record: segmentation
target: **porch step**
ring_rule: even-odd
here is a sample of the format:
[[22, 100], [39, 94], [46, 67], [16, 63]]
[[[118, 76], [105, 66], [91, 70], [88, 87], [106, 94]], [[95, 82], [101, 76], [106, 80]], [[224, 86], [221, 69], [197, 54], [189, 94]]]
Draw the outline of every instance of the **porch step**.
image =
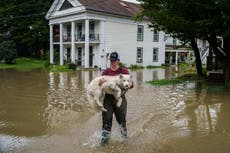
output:
[[224, 75], [223, 70], [215, 70], [217, 71], [211, 70], [213, 71], [208, 71], [207, 74], [207, 80], [213, 82], [224, 82]]

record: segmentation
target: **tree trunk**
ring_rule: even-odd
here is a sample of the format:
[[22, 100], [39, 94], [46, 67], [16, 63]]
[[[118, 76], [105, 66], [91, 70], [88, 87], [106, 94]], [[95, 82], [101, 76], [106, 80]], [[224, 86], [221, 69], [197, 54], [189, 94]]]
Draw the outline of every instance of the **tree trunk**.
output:
[[217, 57], [224, 58], [226, 57], [225, 53], [226, 54], [225, 50], [223, 51], [224, 53], [223, 53], [217, 48], [220, 47], [217, 42], [217, 40], [216, 35], [212, 34], [211, 35], [211, 36], [207, 38], [209, 44], [213, 50], [214, 53]]
[[196, 64], [197, 74], [199, 75], [203, 75], [202, 70], [202, 65], [201, 61], [200, 54], [197, 44], [194, 38], [192, 38], [191, 41], [191, 45], [194, 51], [196, 60]]
[[230, 40], [230, 36], [225, 36], [227, 37], [223, 37], [223, 47], [227, 55], [227, 56], [224, 61], [225, 61], [224, 64], [225, 65], [224, 72], [225, 85], [229, 87], [230, 87], [230, 42], [229, 44]]
[[225, 62], [224, 73], [225, 85], [229, 87], [230, 87], [230, 60], [228, 59], [226, 59]]
[[230, 42], [229, 44], [230, 40], [230, 36], [225, 36], [227, 37], [223, 37], [223, 47], [229, 59], [230, 55]]

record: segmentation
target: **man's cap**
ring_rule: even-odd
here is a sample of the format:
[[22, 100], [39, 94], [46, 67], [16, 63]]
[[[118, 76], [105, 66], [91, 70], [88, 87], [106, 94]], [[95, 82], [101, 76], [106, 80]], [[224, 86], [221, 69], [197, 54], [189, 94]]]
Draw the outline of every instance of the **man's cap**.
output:
[[119, 54], [116, 52], [112, 52], [110, 55], [110, 59], [109, 57], [110, 61], [117, 61], [118, 60], [119, 62], [120, 59]]

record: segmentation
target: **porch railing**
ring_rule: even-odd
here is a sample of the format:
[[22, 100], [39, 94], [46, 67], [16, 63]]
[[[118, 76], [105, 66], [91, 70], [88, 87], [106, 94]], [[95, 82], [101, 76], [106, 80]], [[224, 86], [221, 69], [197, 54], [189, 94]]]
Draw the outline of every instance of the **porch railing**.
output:
[[63, 35], [63, 42], [71, 42], [71, 36], [69, 35]]
[[53, 38], [54, 43], [55, 42], [59, 42], [60, 40], [60, 35], [54, 35]]
[[[99, 34], [90, 34], [89, 37], [89, 41], [99, 41], [100, 39]], [[80, 42], [84, 42], [85, 40], [85, 34], [81, 35], [75, 35], [75, 41]], [[69, 35], [65, 35], [61, 36], [63, 37], [63, 42], [71, 42], [71, 36]], [[55, 35], [53, 38], [54, 43], [55, 42], [59, 42], [60, 41], [60, 37], [59, 35]]]
[[[63, 42], [71, 42], [71, 36], [69, 35], [65, 35], [61, 36], [63, 37]], [[60, 42], [60, 35], [54, 35], [53, 37], [53, 41], [56, 42]]]
[[[89, 37], [89, 41], [99, 41], [100, 39], [99, 38], [99, 34], [90, 34]], [[79, 42], [85, 41], [85, 34], [81, 35], [77, 35], [75, 36], [75, 40]]]

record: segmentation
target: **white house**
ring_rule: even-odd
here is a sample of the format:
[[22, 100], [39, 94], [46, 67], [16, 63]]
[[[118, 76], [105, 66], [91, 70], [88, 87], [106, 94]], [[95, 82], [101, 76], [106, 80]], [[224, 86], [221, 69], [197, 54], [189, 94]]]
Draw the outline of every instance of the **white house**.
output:
[[[165, 63], [172, 64], [177, 64], [181, 62], [189, 62], [189, 60], [194, 60], [194, 52], [188, 44], [186, 45], [184, 45], [183, 44], [183, 42], [176, 38], [171, 37], [166, 35], [165, 38]], [[184, 46], [182, 47], [181, 47], [182, 45]]]
[[[102, 69], [106, 68], [109, 52], [117, 51], [120, 54], [121, 62], [129, 66], [132, 64], [136, 64], [145, 66], [150, 65], [158, 66], [165, 63], [165, 45], [164, 32], [155, 30], [151, 31], [148, 27], [149, 21], [135, 22], [132, 18], [140, 9], [140, 5], [135, 3], [127, 2], [119, 0], [55, 0], [46, 15], [46, 19], [49, 19], [50, 33], [50, 63], [53, 63], [58, 60], [60, 65], [62, 65], [66, 62], [71, 62], [86, 68], [91, 67], [101, 67]], [[56, 51], [60, 54], [59, 59], [55, 59], [54, 52]]]

